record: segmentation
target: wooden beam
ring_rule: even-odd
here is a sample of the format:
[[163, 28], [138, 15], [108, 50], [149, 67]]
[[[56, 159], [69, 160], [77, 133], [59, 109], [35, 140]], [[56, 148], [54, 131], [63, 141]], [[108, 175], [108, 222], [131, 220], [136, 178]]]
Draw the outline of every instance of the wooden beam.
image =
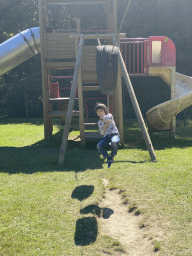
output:
[[[127, 89], [134, 108], [135, 113], [137, 117], [137, 119], [140, 125], [142, 133], [151, 158], [151, 161], [155, 162], [157, 160], [153, 146], [151, 140], [147, 131], [147, 129], [141, 112], [140, 109], [131, 81], [121, 53], [120, 49], [118, 47], [119, 52], [118, 53], [118, 57], [121, 68]], [[118, 46], [115, 36], [113, 34], [113, 43]]]
[[96, 1], [97, 0], [93, 1], [70, 1], [72, 0], [64, 2], [58, 2], [60, 1], [54, 2], [53, 1], [46, 3], [49, 5], [67, 5], [82, 4], [80, 5], [87, 4], [106, 4], [106, 0], [104, 1], [100, 1], [102, 0]]
[[75, 67], [73, 79], [70, 96], [67, 113], [64, 130], [62, 140], [60, 151], [59, 159], [58, 164], [59, 165], [63, 164], [65, 156], [67, 145], [68, 137], [70, 129], [72, 115], [75, 97], [78, 81], [79, 74], [80, 70], [82, 55], [83, 51], [84, 41], [83, 35], [81, 35], [78, 49], [77, 54], [76, 62]]
[[[112, 34], [84, 34], [84, 39], [99, 39], [97, 38], [102, 39], [112, 39]], [[77, 34], [72, 34], [68, 36], [70, 37], [68, 38], [75, 39], [77, 37], [81, 36]], [[118, 38], [125, 38], [126, 36], [126, 34], [124, 33], [119, 33], [118, 36]]]

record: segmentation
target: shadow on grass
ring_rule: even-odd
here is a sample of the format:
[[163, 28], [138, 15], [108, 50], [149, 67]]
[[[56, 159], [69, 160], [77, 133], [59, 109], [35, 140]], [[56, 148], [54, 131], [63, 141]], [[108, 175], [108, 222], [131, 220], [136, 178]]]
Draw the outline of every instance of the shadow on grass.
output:
[[90, 185], [83, 185], [76, 187], [73, 191], [71, 197], [71, 198], [76, 199], [80, 200], [78, 201], [83, 201], [83, 200], [88, 198], [89, 197], [90, 197], [94, 190], [94, 186]]
[[104, 160], [100, 158], [100, 154], [96, 148], [96, 144], [92, 145], [92, 147], [81, 148], [81, 141], [70, 140], [68, 141], [66, 154], [65, 158], [65, 162], [63, 166], [58, 166], [58, 161], [61, 143], [62, 135], [62, 129], [61, 131], [52, 136], [50, 140], [48, 145], [45, 145], [44, 140], [38, 142], [32, 145], [20, 148], [12, 147], [1, 147], [0, 150], [0, 168], [1, 172], [10, 173], [8, 174], [23, 173], [30, 174], [38, 172], [66, 171], [84, 172], [88, 169], [101, 169], [103, 164]]
[[[114, 212], [112, 209], [108, 208], [100, 208], [99, 206], [95, 205], [92, 204], [87, 206], [80, 210], [80, 214], [89, 214], [96, 215], [91, 217], [86, 217], [78, 219], [76, 223], [75, 235], [74, 240], [75, 240], [75, 244], [81, 246], [86, 246], [91, 244], [95, 242], [97, 238], [98, 231], [98, 227], [97, 220], [95, 216], [99, 217], [103, 217], [104, 219], [108, 219]], [[77, 186], [73, 191], [71, 195], [71, 198], [77, 199], [80, 201], [82, 201], [86, 199], [91, 196], [94, 190], [94, 186], [90, 185], [80, 185], [82, 186]]]
[[76, 245], [85, 246], [89, 245], [95, 242], [97, 237], [98, 231], [98, 226], [97, 221], [95, 217], [86, 217], [77, 220], [76, 224], [75, 239], [74, 237], [75, 243]]
[[[98, 227], [97, 220], [95, 216], [91, 216], [93, 217], [86, 217], [78, 219], [76, 223], [75, 236], [74, 238], [75, 242], [76, 245], [85, 246], [89, 245], [95, 242], [97, 238], [98, 231]], [[103, 217], [104, 219], [108, 219], [114, 212], [112, 209], [108, 208], [101, 208], [95, 205], [90, 205], [79, 211], [82, 214], [87, 214], [92, 213], [92, 214], [97, 216], [98, 217]]]
[[[169, 132], [161, 132], [157, 133], [154, 133], [151, 139], [153, 146], [155, 150], [160, 150], [173, 147], [180, 148], [192, 147], [192, 140], [190, 137], [186, 138], [181, 136], [174, 138], [169, 137]], [[126, 143], [125, 144], [125, 148], [131, 148], [129, 149], [135, 148], [144, 150], [148, 150], [147, 149], [139, 124], [136, 120], [129, 120], [129, 123], [125, 124], [124, 129], [124, 135]], [[184, 136], [184, 132], [183, 131], [183, 136]]]
[[[43, 140], [36, 143], [32, 145], [21, 148], [11, 147], [0, 147], [0, 171], [11, 174], [20, 173], [24, 173], [29, 174], [39, 172], [66, 171], [84, 172], [88, 169], [94, 170], [103, 168], [104, 159], [100, 157], [100, 155], [96, 147], [96, 143], [91, 143], [87, 144], [85, 148], [81, 148], [81, 142], [76, 140], [69, 140], [67, 145], [67, 149], [65, 158], [65, 162], [63, 166], [58, 166], [58, 161], [61, 142], [62, 136], [62, 129], [61, 131], [52, 136], [49, 142], [49, 145], [45, 145]], [[125, 146], [121, 148], [127, 149], [138, 148], [143, 150], [147, 150], [144, 140], [137, 124], [133, 123], [129, 124], [129, 128], [125, 130]], [[155, 150], [160, 150], [173, 147], [180, 148], [192, 147], [192, 140], [185, 138], [176, 138], [162, 137], [157, 135], [151, 140]], [[133, 162], [136, 163], [145, 163], [142, 161], [140, 162]], [[34, 122], [39, 122], [35, 118]]]
[[[60, 133], [56, 133], [51, 139], [49, 145], [45, 145], [44, 141], [40, 141], [32, 145], [21, 148], [11, 147], [0, 147], [0, 168], [1, 172], [10, 173], [8, 174], [23, 173], [30, 174], [38, 172], [66, 171], [83, 172], [89, 169], [95, 170], [96, 169], [102, 169], [103, 167], [104, 159], [100, 155], [96, 147], [96, 142], [86, 146], [85, 148], [81, 148], [81, 144], [80, 141], [70, 140], [68, 142], [64, 166], [58, 166], [58, 161], [60, 148], [61, 138]], [[192, 141], [190, 140], [179, 138], [180, 139], [162, 138], [157, 136], [152, 139], [152, 142], [155, 150], [160, 150], [174, 147], [179, 148], [192, 147]], [[140, 142], [133, 146], [128, 141], [128, 145], [121, 148], [127, 149], [138, 148], [143, 150], [147, 150], [144, 140], [141, 138]], [[136, 161], [130, 163], [145, 163], [145, 161], [138, 162]], [[131, 161], [124, 161], [128, 163]], [[120, 153], [121, 147], [119, 151]]]
[[[92, 217], [87, 217], [78, 219], [76, 223], [75, 238], [74, 236], [75, 243], [76, 245], [85, 246], [94, 243], [96, 240], [98, 232], [98, 226], [96, 218], [94, 216]], [[82, 186], [77, 186], [73, 191], [70, 198], [77, 199], [80, 201], [82, 201], [86, 199], [91, 196], [94, 190], [94, 186], [92, 185], [80, 185]]]
[[179, 148], [183, 148], [192, 147], [192, 141], [191, 139], [183, 138], [173, 138], [165, 137], [163, 138], [157, 135], [153, 139], [152, 137], [152, 142], [155, 150], [160, 150], [168, 148], [174, 148], [172, 147]]
[[101, 217], [105, 219], [109, 219], [110, 217], [114, 212], [112, 209], [104, 207], [104, 208], [99, 207], [98, 205], [92, 205], [94, 204], [90, 205], [89, 205], [80, 210], [80, 214], [88, 214], [90, 213], [97, 216], [97, 217]]

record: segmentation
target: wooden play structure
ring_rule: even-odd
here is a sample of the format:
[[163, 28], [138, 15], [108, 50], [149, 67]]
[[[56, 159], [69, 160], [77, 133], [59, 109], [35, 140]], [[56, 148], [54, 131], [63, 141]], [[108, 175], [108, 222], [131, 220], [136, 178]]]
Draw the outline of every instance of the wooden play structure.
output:
[[[52, 117], [58, 117], [65, 118], [65, 123], [58, 164], [62, 164], [64, 160], [71, 123], [73, 117], [78, 116], [81, 142], [82, 146], [88, 141], [100, 138], [99, 134], [95, 132], [85, 132], [87, 126], [94, 126], [94, 123], [85, 123], [84, 102], [84, 93], [89, 91], [91, 93], [101, 90], [99, 89], [96, 71], [96, 46], [83, 44], [87, 40], [105, 40], [106, 44], [113, 45], [118, 47], [118, 71], [116, 88], [114, 93], [106, 95], [106, 102], [110, 112], [113, 114], [120, 133], [121, 139], [120, 143], [124, 144], [123, 125], [122, 88], [122, 75], [124, 79], [144, 138], [152, 161], [156, 161], [156, 156], [142, 116], [129, 76], [159, 76], [164, 80], [171, 85], [171, 97], [175, 98], [175, 49], [171, 40], [165, 37], [152, 37], [145, 39], [134, 39], [126, 38], [125, 33], [118, 33], [117, 28], [117, 0], [38, 0], [40, 32], [41, 58], [43, 95], [44, 131], [45, 140], [48, 140], [52, 133]], [[98, 31], [83, 34], [81, 30], [80, 19], [76, 19], [76, 30], [55, 30], [49, 25], [48, 10], [50, 5], [70, 5], [80, 5], [98, 5], [102, 5], [106, 8], [107, 22], [107, 27], [105, 32]], [[60, 97], [58, 84], [52, 82], [52, 70], [59, 70], [69, 69], [74, 70], [70, 93], [70, 97]], [[172, 118], [170, 129], [174, 132], [175, 126], [174, 118]], [[53, 103], [59, 104], [59, 110], [55, 111], [52, 107]], [[78, 100], [78, 110], [74, 110], [74, 102]], [[67, 108], [62, 107], [62, 103], [65, 107], [67, 103]], [[148, 128], [153, 130], [152, 126]]]
[[[94, 39], [107, 40], [108, 44], [112, 44], [112, 33], [117, 33], [117, 0], [74, 1], [68, 0], [62, 1], [38, 0], [40, 31], [41, 55], [42, 75], [43, 97], [44, 129], [44, 136], [46, 140], [51, 136], [52, 130], [52, 118], [66, 116], [65, 126], [59, 159], [59, 163], [63, 162], [63, 157], [65, 153], [67, 140], [71, 122], [71, 118], [75, 115], [79, 115], [79, 126], [82, 147], [87, 140], [101, 137], [98, 133], [85, 133], [85, 129], [86, 125], [95, 125], [90, 123], [86, 124], [84, 121], [83, 96], [83, 92], [100, 90], [97, 79], [95, 57], [95, 46], [84, 46], [84, 40], [89, 39], [93, 40]], [[85, 34], [81, 34], [80, 21], [78, 18], [76, 22], [77, 25], [76, 30], [71, 31], [69, 30], [54, 30], [49, 26], [48, 11], [48, 5], [67, 5], [69, 4], [79, 4], [102, 5], [106, 7], [107, 11], [107, 28], [105, 33]], [[51, 79], [51, 70], [60, 69], [67, 69], [74, 69], [73, 80], [71, 88], [70, 97], [66, 98], [50, 97]], [[113, 114], [121, 135], [121, 143], [123, 144], [124, 140], [123, 135], [123, 120], [121, 79], [120, 68], [119, 71], [115, 95], [107, 95], [107, 104], [110, 110]], [[68, 102], [68, 107], [67, 111], [52, 111], [51, 107], [53, 102]], [[77, 87], [78, 85], [78, 97], [79, 111], [74, 111], [73, 109]], [[117, 39], [125, 37], [125, 34], [118, 34]]]

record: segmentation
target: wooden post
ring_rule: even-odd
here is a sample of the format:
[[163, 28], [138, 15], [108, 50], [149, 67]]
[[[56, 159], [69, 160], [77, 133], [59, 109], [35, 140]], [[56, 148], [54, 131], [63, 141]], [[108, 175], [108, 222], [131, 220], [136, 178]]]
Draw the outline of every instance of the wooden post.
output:
[[[120, 142], [122, 146], [124, 143], [124, 133], [123, 116], [123, 109], [122, 92], [122, 84], [121, 69], [119, 61], [118, 62], [118, 74], [117, 78], [116, 95], [116, 103], [117, 101], [116, 111], [118, 118], [118, 127], [120, 135]], [[118, 37], [118, 45], [120, 41]]]
[[114, 33], [117, 33], [117, 0], [113, 0], [113, 27]]
[[122, 146], [124, 143], [124, 133], [123, 116], [123, 110], [122, 93], [122, 85], [121, 70], [120, 63], [118, 63], [118, 70], [117, 87], [117, 104], [118, 120], [119, 122], [118, 127], [120, 135], [120, 142]]
[[[110, 32], [108, 33], [111, 33], [112, 30], [114, 34], [115, 33], [117, 32], [117, 0], [107, 0], [107, 28]], [[116, 123], [118, 126], [119, 121], [117, 109], [117, 103], [116, 92], [112, 95], [107, 95], [108, 106], [109, 110], [113, 115]], [[112, 41], [109, 41], [109, 45], [111, 42]]]
[[[133, 105], [136, 116], [141, 128], [142, 133], [151, 158], [151, 161], [157, 161], [157, 160], [154, 149], [145, 124], [139, 105], [137, 101], [136, 96], [133, 89], [131, 81], [124, 62], [124, 61], [119, 48], [119, 55], [118, 53], [119, 61], [119, 62], [121, 66], [121, 71], [122, 69], [124, 79]], [[116, 39], [114, 35], [113, 36], [113, 40], [115, 45], [117, 45]]]
[[76, 91], [77, 87], [79, 74], [80, 70], [82, 54], [83, 50], [84, 40], [83, 35], [81, 35], [78, 49], [77, 54], [74, 73], [71, 90], [67, 113], [66, 118], [64, 130], [62, 140], [59, 158], [58, 165], [59, 165], [63, 164], [67, 146], [68, 137], [70, 129], [72, 115], [75, 98]]
[[119, 51], [119, 59], [121, 67], [123, 74], [124, 79], [132, 102], [136, 115], [141, 128], [142, 133], [147, 147], [152, 161], [157, 161], [154, 149], [146, 127], [145, 124], [142, 114], [133, 89], [132, 84], [130, 79], [122, 56], [120, 50]]
[[48, 13], [48, 5], [46, 1], [44, 1], [44, 10], [45, 12], [44, 13], [47, 25], [49, 26], [49, 22]]
[[80, 18], [76, 18], [76, 25], [77, 33], [80, 34], [81, 32]]
[[28, 99], [27, 94], [27, 86], [28, 86], [26, 81], [25, 86], [25, 108], [26, 112], [25, 110], [26, 114], [26, 122], [28, 122], [28, 100], [27, 97]]
[[[48, 103], [48, 112], [52, 111], [52, 104], [49, 102], [50, 94], [49, 92], [51, 91], [49, 90], [51, 85], [51, 69], [47, 68], [46, 67], [47, 73], [47, 85], [48, 89], [47, 87], [48, 93], [47, 91]], [[48, 119], [49, 129], [48, 128], [49, 136], [50, 137], [52, 136], [53, 128], [53, 117], [50, 117], [49, 115]]]
[[117, 31], [117, 0], [107, 0], [107, 29], [113, 31], [115, 34]]
[[80, 66], [80, 71], [78, 79], [78, 95], [79, 111], [79, 127], [80, 131], [81, 145], [83, 148], [85, 145], [85, 140], [84, 123], [84, 116], [83, 99], [83, 94], [82, 83], [82, 79], [81, 64]]
[[[176, 69], [177, 68], [173, 67], [171, 69], [171, 99], [176, 98], [176, 86], [175, 75]], [[173, 117], [171, 123], [171, 137], [175, 137], [176, 133], [176, 117]]]
[[48, 98], [49, 100], [48, 90], [47, 85], [48, 87], [48, 74], [47, 69], [45, 66], [45, 58], [44, 39], [44, 28], [42, 10], [42, 0], [38, 0], [39, 19], [40, 29], [40, 36], [41, 54], [41, 63], [42, 81], [42, 86], [43, 104], [43, 109], [44, 127], [44, 136], [45, 140], [48, 140], [49, 136], [49, 125], [48, 110], [49, 106], [48, 105]]
[[[80, 65], [80, 70], [78, 80], [78, 96], [79, 112], [79, 126], [81, 142], [81, 146], [84, 147], [85, 145], [85, 141], [84, 124], [84, 117], [83, 100], [83, 96], [82, 79], [82, 74], [81, 67]], [[80, 34], [81, 30], [80, 25], [80, 20], [78, 17], [76, 20], [77, 33]], [[76, 50], [76, 56], [77, 54], [77, 48]], [[78, 41], [78, 38], [77, 39]]]

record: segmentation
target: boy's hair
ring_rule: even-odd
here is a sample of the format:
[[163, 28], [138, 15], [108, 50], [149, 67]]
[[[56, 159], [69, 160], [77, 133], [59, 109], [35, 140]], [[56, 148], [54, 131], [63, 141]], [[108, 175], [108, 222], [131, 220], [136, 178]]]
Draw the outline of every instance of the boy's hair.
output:
[[95, 108], [95, 112], [97, 115], [97, 110], [102, 109], [103, 109], [106, 114], [110, 113], [109, 112], [108, 109], [106, 105], [102, 103], [97, 103]]

